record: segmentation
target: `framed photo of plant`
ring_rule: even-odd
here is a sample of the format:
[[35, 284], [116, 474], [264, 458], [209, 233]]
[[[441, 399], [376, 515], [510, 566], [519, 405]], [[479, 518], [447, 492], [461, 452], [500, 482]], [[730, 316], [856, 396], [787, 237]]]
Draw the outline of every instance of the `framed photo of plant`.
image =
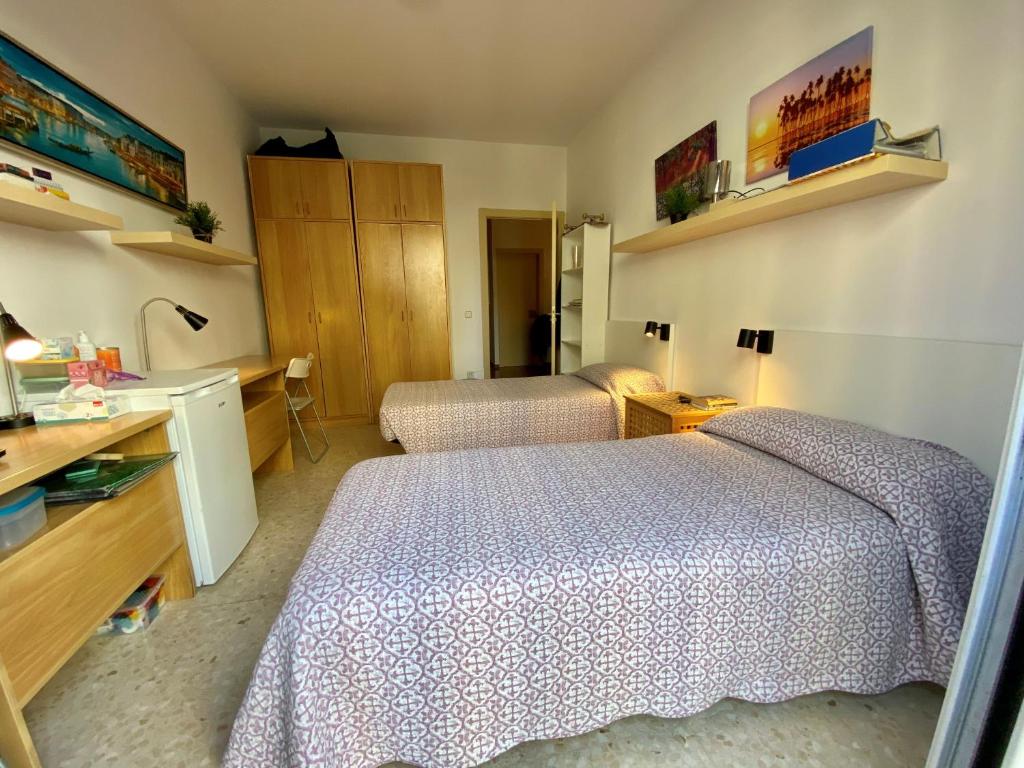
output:
[[[673, 221], [677, 220], [670, 210], [668, 205], [670, 198], [676, 205], [677, 211], [681, 211], [679, 205], [684, 199], [689, 200], [695, 195], [699, 205], [704, 169], [707, 164], [717, 160], [717, 120], [708, 124], [670, 149], [655, 160], [656, 219], [670, 217]], [[671, 191], [682, 187], [680, 193]], [[696, 208], [695, 204], [686, 213]], [[682, 218], [686, 217], [677, 213]]]
[[128, 115], [100, 96], [0, 32], [0, 140], [175, 210], [185, 210], [187, 194], [184, 151]]

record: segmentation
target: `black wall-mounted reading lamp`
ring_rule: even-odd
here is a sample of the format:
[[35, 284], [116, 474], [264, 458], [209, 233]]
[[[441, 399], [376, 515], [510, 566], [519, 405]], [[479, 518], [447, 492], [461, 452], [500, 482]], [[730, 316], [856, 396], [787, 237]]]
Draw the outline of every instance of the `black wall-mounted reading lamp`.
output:
[[736, 346], [750, 349], [755, 347], [756, 342], [756, 352], [763, 354], [771, 354], [773, 349], [774, 335], [774, 330], [754, 330], [741, 328], [739, 334]]
[[654, 338], [656, 334], [657, 334], [661, 341], [668, 341], [670, 338], [670, 324], [666, 323], [659, 324], [655, 321], [647, 321], [645, 325], [644, 335], [650, 338]]

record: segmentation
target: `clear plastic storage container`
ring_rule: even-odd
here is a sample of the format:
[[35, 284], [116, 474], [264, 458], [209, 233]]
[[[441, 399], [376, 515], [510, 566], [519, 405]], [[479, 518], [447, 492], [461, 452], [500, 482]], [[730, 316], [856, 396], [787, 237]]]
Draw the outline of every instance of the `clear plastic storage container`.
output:
[[28, 486], [0, 495], [0, 551], [18, 546], [43, 527], [46, 521], [44, 491], [42, 487]]

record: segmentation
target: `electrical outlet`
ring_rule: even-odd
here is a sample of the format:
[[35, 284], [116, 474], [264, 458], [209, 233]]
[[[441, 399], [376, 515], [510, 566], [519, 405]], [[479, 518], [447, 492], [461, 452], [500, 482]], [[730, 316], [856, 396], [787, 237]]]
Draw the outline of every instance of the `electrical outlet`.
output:
[[472, 370], [467, 372], [467, 379], [483, 379], [483, 370]]

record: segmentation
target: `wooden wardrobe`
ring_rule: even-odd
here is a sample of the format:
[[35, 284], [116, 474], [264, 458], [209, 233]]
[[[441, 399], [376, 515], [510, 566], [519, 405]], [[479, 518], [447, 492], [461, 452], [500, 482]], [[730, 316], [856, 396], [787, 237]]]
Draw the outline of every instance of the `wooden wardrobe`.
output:
[[450, 378], [450, 362], [441, 166], [434, 165], [354, 162], [350, 167], [346, 161], [260, 157], [251, 156], [249, 168], [266, 314], [272, 354], [283, 357], [314, 355], [315, 362], [309, 383], [321, 415], [332, 421], [375, 421], [385, 388], [394, 381], [442, 379]]
[[445, 248], [442, 168], [438, 165], [353, 161], [352, 182], [369, 365], [372, 412], [377, 414], [386, 386], [397, 381], [425, 381], [451, 378]]

